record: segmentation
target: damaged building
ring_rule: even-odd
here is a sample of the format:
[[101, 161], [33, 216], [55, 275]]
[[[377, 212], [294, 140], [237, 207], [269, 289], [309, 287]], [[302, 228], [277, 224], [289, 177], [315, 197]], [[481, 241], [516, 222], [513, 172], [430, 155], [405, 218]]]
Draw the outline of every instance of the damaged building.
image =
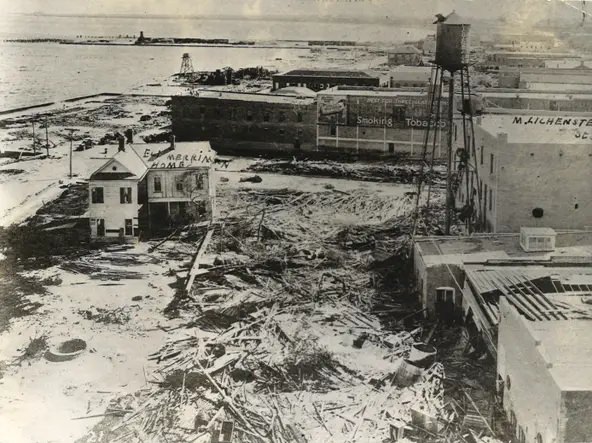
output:
[[215, 190], [214, 167], [216, 153], [207, 142], [178, 143], [173, 140], [170, 144], [124, 144], [122, 140], [114, 154], [89, 177], [89, 216], [92, 239], [132, 239], [140, 236], [173, 228], [179, 225], [211, 220], [215, 211]]

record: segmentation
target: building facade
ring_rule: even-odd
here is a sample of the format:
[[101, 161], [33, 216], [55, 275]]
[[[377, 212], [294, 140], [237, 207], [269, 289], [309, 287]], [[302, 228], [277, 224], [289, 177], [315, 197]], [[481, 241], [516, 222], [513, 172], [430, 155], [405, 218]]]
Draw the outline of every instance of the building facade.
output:
[[589, 319], [571, 319], [532, 321], [526, 319], [507, 300], [501, 299], [500, 304], [500, 320], [498, 336], [498, 388], [503, 398], [503, 405], [514, 434], [519, 441], [569, 443], [592, 442], [592, 422], [589, 417], [592, 406], [592, 378], [587, 370], [592, 363], [592, 324]]
[[413, 46], [409, 45], [404, 45], [392, 49], [388, 51], [387, 56], [387, 64], [390, 66], [406, 65], [407, 66], [417, 66], [421, 64], [422, 60], [422, 55], [421, 51], [417, 48]]
[[149, 228], [150, 232], [169, 229], [181, 225], [211, 220], [215, 211], [215, 191], [214, 164], [216, 152], [212, 150], [208, 142], [186, 143], [174, 142], [169, 146], [160, 146], [144, 145], [143, 158], [147, 160], [148, 172], [146, 177], [147, 183], [147, 208]]
[[89, 214], [91, 238], [97, 240], [129, 240], [190, 223], [196, 223], [213, 219], [215, 211], [215, 189], [214, 164], [216, 153], [211, 148], [208, 142], [192, 143], [172, 143], [170, 144], [140, 144], [120, 146], [118, 152], [91, 175], [89, 182]]
[[[387, 89], [374, 90], [365, 88], [351, 88], [339, 87], [317, 94], [317, 145], [319, 150], [334, 150], [348, 152], [389, 154], [402, 153], [413, 155], [420, 155], [424, 144], [425, 132], [429, 122], [427, 114], [429, 106], [427, 91], [418, 91]], [[436, 125], [439, 129], [436, 142], [435, 157], [442, 157], [446, 155], [445, 143], [447, 130], [445, 118], [447, 111], [447, 103], [441, 103], [441, 117], [438, 122], [430, 123], [434, 135]]]
[[[546, 227], [557, 229], [586, 229], [592, 226], [592, 195], [589, 182], [583, 179], [592, 168], [592, 114], [545, 112], [505, 112], [495, 113], [491, 112], [476, 118], [474, 137], [475, 152], [466, 152], [466, 166], [458, 173], [459, 182], [456, 190], [457, 208], [468, 204], [473, 208], [479, 227], [490, 232], [518, 232], [523, 226]], [[454, 138], [462, 150], [462, 130], [457, 122]], [[462, 164], [457, 156], [456, 166]]]
[[141, 210], [146, 200], [145, 185], [145, 179], [147, 172], [146, 166], [140, 157], [133, 149], [123, 147], [108, 161], [90, 176], [89, 185], [89, 215], [91, 238], [130, 238], [139, 237], [141, 225], [140, 220]]
[[245, 152], [310, 150], [314, 148], [316, 125], [316, 104], [314, 98], [305, 97], [285, 96], [277, 94], [253, 94], [218, 92], [200, 92], [200, 96], [172, 96], [172, 130], [179, 141], [193, 141], [208, 140], [215, 151], [219, 152], [240, 154]]
[[286, 87], [294, 86], [299, 87], [304, 87], [314, 91], [318, 91], [331, 88], [335, 86], [360, 86], [377, 87], [381, 86], [381, 79], [379, 75], [374, 74], [363, 71], [329, 70], [320, 70], [298, 69], [272, 76], [273, 90], [277, 90]]

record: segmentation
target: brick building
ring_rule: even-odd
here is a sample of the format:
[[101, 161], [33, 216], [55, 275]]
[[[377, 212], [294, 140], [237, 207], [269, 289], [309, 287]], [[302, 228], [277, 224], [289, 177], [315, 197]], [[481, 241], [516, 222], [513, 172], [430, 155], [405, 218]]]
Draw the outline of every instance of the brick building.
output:
[[[414, 155], [419, 155], [424, 144], [425, 130], [428, 124], [427, 112], [429, 105], [426, 90], [377, 89], [337, 87], [317, 94], [318, 115], [317, 120], [317, 145], [320, 150], [330, 150], [386, 154], [403, 153]], [[446, 128], [445, 116], [447, 111], [447, 105], [443, 100], [440, 120], [437, 124], [442, 128], [437, 141], [435, 155], [439, 157], [445, 156]]]
[[208, 140], [217, 152], [238, 153], [252, 151], [313, 149], [315, 141], [316, 107], [315, 98], [265, 94], [220, 92], [200, 92], [199, 96], [172, 96], [172, 129], [178, 140]]
[[[489, 110], [487, 114], [477, 117], [475, 123], [475, 155], [469, 151], [467, 158], [470, 174], [462, 173], [457, 190], [457, 207], [462, 207], [467, 200], [467, 192], [477, 214], [482, 229], [492, 232], [516, 232], [523, 226], [541, 226], [559, 229], [586, 229], [592, 225], [592, 194], [589, 181], [585, 179], [592, 168], [592, 113], [498, 110]], [[462, 130], [457, 122], [454, 138], [460, 149], [462, 142]]]
[[323, 70], [301, 69], [287, 71], [286, 73], [276, 74], [272, 76], [273, 90], [291, 86], [304, 87], [314, 91], [318, 91], [336, 86], [362, 86], [379, 87], [383, 83], [379, 75], [363, 71], [345, 70], [335, 70], [327, 69]]

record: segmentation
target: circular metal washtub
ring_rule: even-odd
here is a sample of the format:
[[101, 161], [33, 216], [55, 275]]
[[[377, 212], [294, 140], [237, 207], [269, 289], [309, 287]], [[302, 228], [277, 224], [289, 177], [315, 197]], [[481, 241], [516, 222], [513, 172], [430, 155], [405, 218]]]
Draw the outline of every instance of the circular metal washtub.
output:
[[78, 338], [65, 341], [56, 346], [51, 348], [46, 352], [45, 357], [48, 360], [54, 362], [61, 362], [68, 361], [73, 359], [82, 353], [86, 350], [87, 346], [86, 342], [81, 339]]

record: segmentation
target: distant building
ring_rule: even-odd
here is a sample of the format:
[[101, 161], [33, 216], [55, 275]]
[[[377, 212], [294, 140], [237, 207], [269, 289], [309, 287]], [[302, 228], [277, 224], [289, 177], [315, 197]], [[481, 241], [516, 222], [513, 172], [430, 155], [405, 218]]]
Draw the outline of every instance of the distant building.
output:
[[192, 143], [173, 143], [169, 144], [152, 144], [120, 145], [118, 152], [110, 158], [89, 177], [89, 214], [92, 239], [132, 239], [148, 233], [169, 229], [182, 224], [211, 220], [215, 209], [215, 187], [213, 167], [216, 154], [210, 147], [208, 142]]
[[434, 55], [436, 51], [436, 38], [435, 34], [429, 34], [431, 35], [427, 35], [423, 42], [423, 54], [426, 55]]
[[[498, 84], [500, 88], [516, 88], [540, 91], [585, 91], [592, 90], [592, 69], [584, 65], [582, 62], [578, 61], [578, 64], [573, 68], [556, 68], [552, 67], [540, 68], [504, 68], [499, 71], [498, 76]], [[547, 62], [547, 66], [554, 65], [551, 63]]]
[[403, 45], [392, 49], [388, 51], [387, 56], [387, 62], [389, 66], [407, 65], [408, 66], [417, 66], [421, 64], [422, 60], [422, 55], [421, 51], [417, 48], [413, 46], [409, 45]]
[[199, 96], [173, 96], [171, 105], [172, 129], [178, 140], [191, 141], [208, 140], [216, 151], [221, 152], [235, 153], [288, 150], [313, 149], [315, 141], [316, 125], [316, 103], [314, 98], [290, 95], [222, 92], [214, 91], [200, 91]]
[[[469, 172], [465, 168], [460, 172], [457, 190], [457, 207], [461, 208], [469, 200], [483, 230], [493, 232], [516, 232], [523, 226], [543, 226], [558, 229], [584, 229], [592, 227], [592, 195], [589, 182], [584, 179], [592, 168], [592, 113], [535, 111], [529, 110], [498, 110], [490, 108], [487, 113], [476, 118], [474, 128], [474, 141], [475, 151], [466, 153], [466, 162]], [[459, 148], [463, 148], [461, 123], [455, 122], [454, 139]], [[462, 164], [457, 155], [456, 164]]]
[[381, 84], [380, 76], [363, 71], [345, 70], [335, 70], [327, 69], [323, 70], [301, 69], [297, 69], [272, 76], [273, 90], [289, 87], [302, 87], [310, 89], [314, 91], [318, 91], [336, 86], [368, 86], [379, 87]]
[[425, 88], [427, 91], [431, 82], [432, 72], [432, 67], [412, 66], [397, 66], [389, 72], [389, 88]]
[[550, 51], [556, 46], [556, 37], [552, 34], [518, 34], [504, 33], [502, 34], [498, 34], [493, 37], [494, 44], [502, 46], [511, 50], [529, 52]]
[[[319, 150], [332, 150], [350, 152], [387, 154], [402, 153], [413, 155], [420, 155], [424, 143], [425, 133], [429, 120], [427, 114], [429, 106], [427, 90], [407, 90], [382, 88], [380, 89], [338, 87], [318, 93], [317, 98], [317, 134], [316, 143]], [[436, 125], [441, 129], [436, 145], [435, 157], [446, 156], [446, 149], [442, 147], [446, 140], [446, 103], [441, 103], [441, 117], [439, 121], [430, 123], [434, 132]]]
[[592, 112], [592, 91], [581, 90], [572, 92], [559, 90], [546, 90], [542, 91], [532, 90], [492, 88], [475, 90], [475, 95], [479, 97], [485, 107], [494, 108], [502, 108], [520, 110], [556, 111], [567, 112]]
[[554, 60], [563, 60], [567, 58], [574, 58], [574, 54], [546, 51], [548, 52], [524, 52], [502, 51], [494, 51], [486, 53], [485, 60], [479, 64], [481, 69], [501, 69], [502, 67], [535, 68], [545, 68], [548, 62]]

